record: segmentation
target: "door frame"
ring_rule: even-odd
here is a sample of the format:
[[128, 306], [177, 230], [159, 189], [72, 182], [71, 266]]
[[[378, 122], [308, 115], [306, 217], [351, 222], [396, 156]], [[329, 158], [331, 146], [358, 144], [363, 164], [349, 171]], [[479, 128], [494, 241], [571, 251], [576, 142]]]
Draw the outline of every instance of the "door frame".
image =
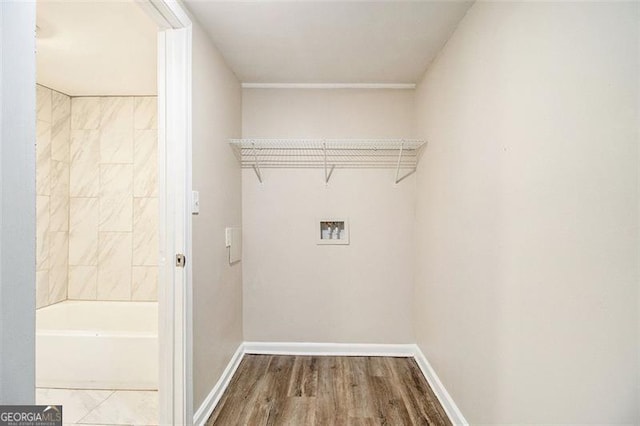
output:
[[36, 11], [34, 2], [0, 2], [0, 106], [0, 404], [20, 405], [33, 403], [35, 399], [35, 304], [36, 260], [36, 199], [35, 180], [36, 96], [35, 25]]
[[[178, 0], [135, 0], [159, 24], [158, 47], [158, 148], [160, 222], [159, 305], [159, 424], [193, 424], [191, 294], [192, 282], [191, 261], [191, 130], [192, 20]], [[35, 2], [0, 3], [0, 20], [13, 23], [0, 31], [0, 44], [2, 56], [12, 57], [7, 66], [0, 69], [0, 92], [9, 87], [1, 100], [14, 103], [12, 109], [0, 110], [1, 150], [5, 151], [0, 167], [3, 179], [0, 183], [0, 213], [18, 212], [2, 219], [8, 227], [0, 227], [3, 248], [10, 247], [12, 251], [0, 250], [0, 258], [3, 269], [0, 275], [0, 304], [10, 303], [17, 308], [4, 313], [14, 321], [0, 322], [0, 347], [10, 342], [12, 351], [0, 350], [0, 378], [7, 379], [0, 382], [0, 402], [28, 404], [34, 401], [35, 379], [35, 296], [35, 151], [32, 147], [35, 140]], [[174, 259], [177, 252], [187, 255], [186, 267], [176, 267]], [[11, 170], [2, 170], [6, 164], [12, 165]], [[13, 232], [4, 234], [10, 225]]]
[[[159, 318], [159, 424], [193, 425], [192, 330], [192, 268], [191, 263], [192, 241], [191, 198], [192, 176], [191, 104], [192, 84], [192, 21], [187, 11], [177, 0], [137, 0], [137, 2], [158, 25], [158, 167], [160, 242], [158, 296]], [[185, 254], [187, 261], [184, 267], [176, 266], [176, 254]]]

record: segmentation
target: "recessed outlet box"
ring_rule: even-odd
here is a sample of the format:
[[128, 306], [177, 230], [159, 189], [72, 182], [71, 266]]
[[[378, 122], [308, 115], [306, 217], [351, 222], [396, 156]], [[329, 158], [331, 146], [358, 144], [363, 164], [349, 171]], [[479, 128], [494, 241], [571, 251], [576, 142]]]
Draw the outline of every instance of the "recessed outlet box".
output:
[[345, 245], [349, 244], [349, 224], [347, 219], [339, 218], [320, 219], [316, 223], [317, 244], [326, 245]]

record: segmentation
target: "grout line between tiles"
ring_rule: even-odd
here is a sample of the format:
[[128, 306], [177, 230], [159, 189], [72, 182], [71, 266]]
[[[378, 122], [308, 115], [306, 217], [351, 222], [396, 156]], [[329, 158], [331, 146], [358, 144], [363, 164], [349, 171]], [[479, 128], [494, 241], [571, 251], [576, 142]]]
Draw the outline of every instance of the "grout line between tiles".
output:
[[[147, 392], [155, 392], [157, 395], [157, 391], [149, 390], [142, 390], [126, 389], [122, 390], [113, 390], [109, 396], [104, 399], [101, 403], [97, 405], [91, 410], [83, 417], [74, 424], [83, 425], [82, 421], [93, 412], [99, 408], [103, 404], [117, 393], [125, 393], [132, 392], [136, 393]], [[98, 421], [98, 422], [87, 423], [90, 424], [94, 424], [112, 426], [129, 426], [127, 425], [136, 426], [157, 426], [157, 421], [156, 424], [130, 423], [102, 423]]]
[[[75, 424], [81, 424], [82, 420], [99, 407], [106, 401], [110, 398], [115, 394], [116, 390], [111, 390], [111, 393], [98, 404], [86, 413], [83, 417], [78, 420], [77, 420]], [[64, 411], [64, 406], [63, 409]]]

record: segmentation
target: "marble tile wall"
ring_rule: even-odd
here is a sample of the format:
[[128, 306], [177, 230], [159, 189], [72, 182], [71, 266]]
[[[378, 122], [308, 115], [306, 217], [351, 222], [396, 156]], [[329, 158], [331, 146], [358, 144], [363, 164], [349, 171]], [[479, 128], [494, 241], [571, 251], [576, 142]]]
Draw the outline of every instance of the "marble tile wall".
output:
[[156, 97], [70, 97], [39, 85], [37, 85], [37, 306], [41, 307], [67, 299], [82, 300], [157, 300], [158, 217]]
[[158, 217], [156, 97], [73, 97], [71, 101], [70, 161], [69, 262], [69, 277], [68, 298], [84, 300], [157, 300]]
[[70, 147], [71, 97], [39, 85], [37, 89], [36, 187], [37, 230], [36, 279], [36, 307], [43, 307], [66, 299], [68, 284], [69, 198]]

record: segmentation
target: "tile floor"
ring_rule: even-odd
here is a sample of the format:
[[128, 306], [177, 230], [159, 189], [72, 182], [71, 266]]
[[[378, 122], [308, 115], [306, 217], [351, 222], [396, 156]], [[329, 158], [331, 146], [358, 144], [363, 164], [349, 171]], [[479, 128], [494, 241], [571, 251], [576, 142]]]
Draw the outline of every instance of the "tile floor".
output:
[[70, 389], [38, 388], [36, 392], [36, 403], [45, 405], [52, 404], [63, 405], [63, 421], [65, 425], [81, 425], [85, 426], [106, 425], [157, 425], [158, 401], [158, 391], [125, 391]]

